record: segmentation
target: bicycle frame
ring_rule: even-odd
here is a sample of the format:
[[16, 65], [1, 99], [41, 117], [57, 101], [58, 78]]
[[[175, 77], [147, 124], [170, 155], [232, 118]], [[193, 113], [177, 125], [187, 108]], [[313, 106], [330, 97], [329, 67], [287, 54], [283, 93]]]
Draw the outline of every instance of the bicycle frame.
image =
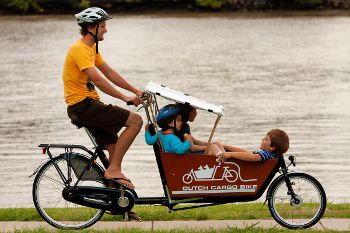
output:
[[[163, 205], [174, 211], [183, 209], [196, 208], [204, 206], [228, 203], [253, 201], [259, 199], [271, 182], [276, 173], [280, 170], [286, 180], [287, 185], [294, 199], [295, 195], [287, 175], [288, 171], [284, 160], [282, 157], [277, 160], [271, 160], [264, 163], [263, 165], [234, 160], [228, 160], [225, 164], [217, 163], [214, 156], [208, 155], [201, 155], [187, 154], [180, 156], [174, 154], [162, 152], [161, 146], [156, 143], [153, 147], [160, 176], [164, 192], [164, 197], [137, 197], [136, 192], [135, 204], [151, 204], [149, 205], [159, 204]], [[174, 174], [178, 175], [182, 172], [175, 169], [173, 164], [179, 164], [200, 165], [205, 163], [208, 167], [216, 167], [209, 179], [197, 179], [193, 166], [189, 169], [185, 167], [195, 178], [194, 182], [203, 182], [202, 187], [213, 186], [224, 186], [227, 182], [235, 184], [230, 186], [228, 190], [208, 190], [208, 192], [199, 192], [202, 190], [195, 190], [196, 192], [190, 192], [191, 186], [184, 186], [178, 183], [183, 180], [181, 176], [174, 179]], [[108, 159], [100, 146], [98, 146], [94, 138], [89, 131], [85, 128], [87, 134], [95, 147], [95, 151], [92, 151], [81, 145], [53, 144], [39, 144], [48, 155], [49, 159], [53, 159], [50, 148], [63, 148], [67, 154], [75, 149], [78, 149], [86, 152], [91, 156], [88, 163], [74, 185], [74, 188], [84, 175], [91, 167], [99, 157], [105, 170], [109, 165]], [[145, 109], [147, 118], [149, 122], [153, 122], [155, 118], [155, 114], [158, 110], [158, 106], [155, 95], [147, 93], [143, 103]], [[263, 172], [263, 176], [250, 178], [245, 178], [246, 174], [241, 174], [241, 170]], [[197, 205], [181, 208], [174, 209], [174, 206], [181, 203], [206, 203], [203, 205]], [[218, 179], [216, 176], [218, 166], [223, 168], [223, 174]], [[54, 165], [62, 180], [67, 181], [57, 165]], [[257, 187], [255, 191], [241, 189], [240, 187]], [[232, 174], [229, 169], [237, 176], [232, 182], [228, 179]], [[151, 134], [155, 134], [155, 130], [151, 125], [150, 130]], [[244, 182], [253, 182], [257, 182], [252, 184], [247, 184]], [[189, 172], [183, 174], [185, 175]]]
[[[89, 131], [85, 129], [94, 146], [94, 152], [81, 145], [55, 144], [40, 144], [39, 147], [43, 148], [43, 153], [48, 155], [49, 160], [37, 168], [33, 175], [37, 173], [33, 185], [33, 200], [36, 208], [41, 216], [50, 224], [58, 228], [65, 228], [78, 229], [90, 226], [100, 219], [106, 210], [121, 215], [128, 219], [129, 213], [136, 204], [164, 205], [171, 211], [176, 211], [229, 203], [254, 201], [260, 198], [267, 189], [265, 202], [268, 201], [268, 208], [273, 218], [280, 224], [288, 228], [307, 228], [317, 223], [324, 213], [326, 206], [326, 195], [322, 186], [314, 177], [302, 172], [289, 172], [288, 167], [295, 164], [294, 156], [289, 156], [290, 164], [287, 166], [283, 157], [279, 156], [276, 160], [270, 160], [259, 163], [255, 163], [232, 159], [222, 162], [216, 161], [216, 157], [212, 155], [186, 154], [180, 156], [176, 154], [163, 152], [161, 141], [153, 145], [154, 153], [165, 197], [139, 197], [134, 190], [127, 189], [113, 183], [103, 177], [103, 172], [109, 167], [109, 162], [102, 148], [98, 146], [94, 138]], [[151, 135], [158, 133], [155, 117], [159, 110], [156, 95], [201, 109], [218, 115], [208, 141], [210, 143], [223, 111], [223, 107], [210, 104], [184, 94], [150, 82], [146, 89], [142, 104], [145, 109]], [[57, 194], [61, 202], [63, 196], [63, 208], [68, 208], [65, 202], [78, 206], [75, 210], [80, 211], [80, 206], [92, 208], [96, 213], [81, 224], [68, 225], [52, 218], [50, 214], [45, 212], [44, 208], [51, 208], [50, 202], [40, 202], [46, 197], [40, 195], [41, 184], [50, 181], [51, 169], [57, 170], [58, 176], [53, 182], [61, 178], [64, 184], [62, 192], [62, 185], [52, 189], [52, 193]], [[65, 153], [55, 157], [51, 152], [52, 148], [63, 148]], [[61, 169], [55, 162], [67, 163], [67, 169]], [[312, 211], [311, 216], [303, 220], [305, 211]], [[182, 203], [191, 204], [184, 207], [173, 208]], [[313, 190], [312, 194], [303, 192], [304, 188], [308, 190]], [[102, 166], [96, 163], [97, 157], [101, 160]], [[76, 153], [73, 149], [85, 152], [85, 154]], [[316, 207], [310, 210], [308, 203]], [[295, 210], [298, 213], [294, 221]], [[278, 171], [280, 175], [274, 179]], [[90, 181], [96, 182], [91, 185]], [[305, 200], [306, 206], [302, 205]], [[54, 182], [54, 185], [61, 182]], [[85, 180], [89, 182], [80, 182]]]
[[[77, 179], [76, 184], [75, 182], [74, 187], [76, 187], [78, 183], [82, 178], [86, 172], [87, 171], [91, 168], [92, 164], [95, 163], [96, 159], [99, 158], [102, 163], [104, 168], [107, 169], [109, 165], [109, 162], [107, 157], [103, 151], [101, 147], [96, 145], [95, 150], [96, 151], [92, 151], [81, 145], [77, 145], [71, 144], [73, 145], [65, 144], [41, 144], [37, 147], [39, 147], [43, 148], [43, 154], [47, 154], [50, 160], [51, 160], [55, 157], [51, 154], [50, 148], [61, 148], [65, 150], [65, 153], [72, 153], [73, 149], [78, 149], [87, 152], [87, 153], [92, 156], [89, 158], [89, 162]], [[55, 164], [54, 165], [59, 175], [66, 185], [68, 183], [60, 168]], [[86, 131], [89, 136], [94, 143], [96, 143], [92, 136], [90, 132], [86, 129]], [[39, 167], [33, 174], [34, 176], [40, 167], [39, 165]], [[70, 163], [70, 158], [67, 158], [67, 162]]]

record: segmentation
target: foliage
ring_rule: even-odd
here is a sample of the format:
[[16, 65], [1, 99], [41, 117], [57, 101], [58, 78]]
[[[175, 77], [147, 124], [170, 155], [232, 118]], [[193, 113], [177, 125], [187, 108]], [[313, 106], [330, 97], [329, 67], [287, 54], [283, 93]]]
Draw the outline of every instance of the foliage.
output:
[[10, 0], [8, 4], [6, 5], [10, 8], [12, 8], [16, 11], [26, 12], [32, 10], [36, 11], [37, 12], [42, 12], [44, 11], [42, 7], [38, 4], [37, 0]]
[[84, 9], [90, 7], [90, 1], [88, 0], [82, 0], [78, 1], [73, 1], [73, 5], [72, 3], [73, 8], [82, 9]]
[[228, 5], [233, 1], [229, 0], [196, 0], [196, 4], [201, 7], [206, 7], [214, 9], [219, 9], [226, 5]]
[[297, 0], [296, 2], [303, 4], [312, 5], [323, 4], [324, 2], [324, 0]]
[[317, 6], [325, 3], [325, 0], [297, 0], [295, 1], [303, 6]]
[[6, 4], [0, 2], [0, 6], [4, 5], [3, 6], [7, 8], [11, 11], [25, 13], [40, 13], [51, 12], [58, 13], [61, 11], [63, 12], [68, 10], [69, 11], [77, 9], [84, 9], [90, 6], [90, 0], [3, 0]]
[[323, 8], [350, 8], [350, 0], [264, 0], [0, 0], [0, 6], [5, 8], [10, 12], [33, 13], [69, 13], [86, 8], [90, 6], [99, 6], [111, 12], [116, 10], [120, 11], [137, 10], [177, 9], [206, 10], [277, 10], [281, 9], [288, 10], [318, 9]]

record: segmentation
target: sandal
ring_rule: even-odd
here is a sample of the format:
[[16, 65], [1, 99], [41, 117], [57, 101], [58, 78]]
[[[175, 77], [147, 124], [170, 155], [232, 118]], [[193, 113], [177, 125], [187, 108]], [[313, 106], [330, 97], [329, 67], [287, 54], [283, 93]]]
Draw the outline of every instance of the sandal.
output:
[[[108, 181], [110, 186], [113, 187], [115, 187], [116, 182], [118, 185], [123, 187], [127, 189], [132, 189], [132, 191], [135, 187], [134, 186], [129, 179], [127, 179], [119, 177], [120, 178], [116, 177], [118, 178], [103, 178]], [[121, 182], [122, 181], [120, 180], [125, 181], [131, 184], [131, 186], [127, 185], [126, 184]]]

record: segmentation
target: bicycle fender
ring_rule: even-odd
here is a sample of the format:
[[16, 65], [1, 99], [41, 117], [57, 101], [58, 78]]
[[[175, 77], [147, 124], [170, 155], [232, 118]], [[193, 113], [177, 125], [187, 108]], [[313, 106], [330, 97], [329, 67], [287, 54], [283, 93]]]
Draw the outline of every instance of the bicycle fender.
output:
[[[29, 178], [30, 178], [37, 174], [37, 173], [40, 169], [45, 164], [51, 160], [52, 159], [48, 158], [45, 160], [40, 164], [39, 165], [34, 171], [30, 176], [29, 174]], [[67, 153], [63, 153], [59, 155], [56, 157], [63, 156], [67, 161], [67, 156], [64, 155]], [[53, 160], [55, 158], [54, 156]]]
[[[52, 160], [49, 158], [48, 158], [42, 162], [38, 166], [30, 176], [29, 174], [29, 178], [30, 178], [37, 174], [37, 173], [43, 165]], [[70, 156], [65, 154], [69, 154], [68, 153], [63, 153], [59, 155], [56, 157], [63, 156], [67, 161], [68, 157], [76, 156], [75, 153], [70, 153], [70, 154], [74, 154]], [[53, 159], [56, 158], [55, 156]]]
[[37, 173], [41, 168], [41, 167], [49, 161], [51, 160], [49, 159], [47, 159], [43, 161], [34, 171], [30, 176], [29, 174], [29, 178], [30, 178], [37, 174]]
[[[273, 187], [277, 184], [276, 183], [280, 182], [281, 179], [284, 179], [284, 175], [282, 174], [280, 175], [272, 181], [272, 183], [270, 184], [266, 193], [266, 197], [264, 203], [263, 202], [264, 206], [266, 202], [267, 202], [271, 195], [271, 191]], [[287, 171], [287, 175], [292, 174], [307, 174], [301, 171], [293, 170], [291, 171]]]

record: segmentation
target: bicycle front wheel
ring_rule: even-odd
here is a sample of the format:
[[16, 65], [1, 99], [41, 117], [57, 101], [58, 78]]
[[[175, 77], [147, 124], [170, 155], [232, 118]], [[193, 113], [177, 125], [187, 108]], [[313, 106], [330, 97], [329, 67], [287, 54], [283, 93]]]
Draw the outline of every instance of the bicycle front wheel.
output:
[[[69, 163], [66, 156], [59, 156], [45, 163], [38, 172], [33, 183], [33, 199], [36, 209], [46, 222], [55, 227], [61, 229], [79, 229], [86, 228], [94, 224], [101, 218], [105, 211], [103, 210], [91, 208], [72, 203], [65, 200], [62, 195], [62, 192], [66, 185], [73, 185], [76, 183], [77, 179], [88, 163], [88, 159], [81, 155], [74, 153], [70, 153]], [[94, 164], [88, 172], [77, 185], [88, 186], [103, 187], [106, 186], [97, 179], [103, 176], [103, 172], [100, 167]], [[57, 168], [62, 171], [63, 179], [58, 172]]]
[[272, 184], [271, 191], [269, 195], [268, 204], [269, 210], [274, 219], [283, 226], [291, 229], [304, 228], [309, 228], [318, 222], [322, 216], [326, 208], [326, 194], [321, 184], [313, 177], [304, 173], [292, 173], [288, 174], [293, 190], [296, 195], [296, 198], [292, 198], [291, 193], [288, 189], [284, 177], [280, 177]]

